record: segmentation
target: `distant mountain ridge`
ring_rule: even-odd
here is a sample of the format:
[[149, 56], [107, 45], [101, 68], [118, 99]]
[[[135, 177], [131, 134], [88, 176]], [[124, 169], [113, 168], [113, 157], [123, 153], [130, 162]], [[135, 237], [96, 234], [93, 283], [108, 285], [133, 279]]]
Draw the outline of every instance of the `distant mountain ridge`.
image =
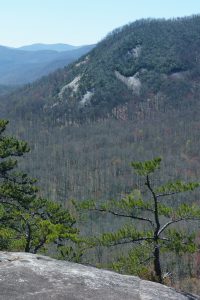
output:
[[[85, 45], [87, 46], [77, 47], [69, 46], [67, 51], [58, 51], [51, 49], [40, 50], [30, 51], [20, 49], [16, 49], [3, 46], [0, 46], [0, 85], [21, 85], [32, 82], [37, 79], [47, 74], [65, 66], [74, 61], [84, 54], [91, 50], [95, 45]], [[62, 44], [58, 44], [55, 48], [61, 48]]]
[[16, 49], [28, 51], [33, 51], [50, 50], [60, 52], [74, 50], [84, 46], [75, 46], [67, 44], [61, 43], [51, 44], [35, 43], [36, 44], [26, 45], [22, 46], [17, 48]]

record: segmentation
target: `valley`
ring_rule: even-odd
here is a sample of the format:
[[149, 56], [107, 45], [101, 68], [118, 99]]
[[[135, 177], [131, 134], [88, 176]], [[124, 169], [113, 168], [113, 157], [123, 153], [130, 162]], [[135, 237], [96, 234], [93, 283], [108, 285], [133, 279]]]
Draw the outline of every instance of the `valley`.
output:
[[200, 41], [196, 37], [200, 23], [200, 17], [192, 17], [175, 21], [150, 20], [137, 22], [119, 29], [111, 34], [89, 53], [70, 66], [61, 69], [42, 79], [11, 94], [1, 98], [1, 116], [10, 120], [10, 128], [13, 133], [28, 141], [32, 149], [27, 168], [32, 171], [35, 177], [41, 179], [46, 195], [53, 195], [56, 200], [60, 199], [77, 198], [84, 199], [88, 197], [103, 198], [122, 194], [130, 190], [134, 183], [129, 165], [132, 160], [149, 159], [161, 154], [165, 159], [166, 166], [176, 174], [186, 179], [199, 177], [199, 169], [200, 159], [198, 154], [199, 144], [199, 77], [200, 59], [196, 50], [200, 45]]
[[[0, 101], [0, 118], [9, 120], [8, 132], [20, 139], [27, 141], [31, 149], [30, 153], [19, 159], [19, 166], [38, 180], [39, 195], [62, 204], [66, 209], [72, 209], [71, 199], [81, 202], [90, 198], [99, 203], [113, 199], [118, 200], [131, 192], [144, 186], [143, 180], [133, 172], [130, 163], [134, 161], [151, 160], [156, 157], [162, 157], [162, 168], [153, 180], [155, 185], [173, 181], [174, 178], [185, 181], [200, 181], [200, 120], [199, 116], [200, 104], [200, 40], [199, 35], [200, 15], [169, 20], [153, 19], [140, 20], [114, 30], [96, 45], [60, 52], [53, 50], [26, 50], [27, 62], [34, 59], [36, 53], [41, 55], [37, 62], [29, 68], [26, 64], [19, 66], [21, 75], [16, 75], [19, 69], [11, 70], [13, 78], [4, 71], [9, 69], [7, 64], [0, 75], [1, 92]], [[198, 281], [197, 268], [191, 269], [198, 260], [196, 254], [180, 257], [177, 251], [170, 259], [163, 252], [165, 272], [172, 266], [171, 260], [178, 260], [180, 264], [174, 268], [174, 278], [179, 282], [176, 287], [200, 293], [199, 284], [193, 284], [192, 278]], [[85, 236], [99, 235], [109, 230], [115, 230], [124, 223], [109, 217], [90, 214], [88, 223], [81, 219], [79, 220], [80, 232]], [[116, 258], [123, 253], [127, 254], [130, 248], [110, 250], [109, 254], [99, 245], [83, 258], [84, 263], [89, 263], [111, 267], [111, 255]], [[172, 197], [170, 204], [174, 210], [183, 201], [188, 205], [200, 205], [199, 194], [197, 190], [191, 196], [185, 192], [180, 198]], [[199, 221], [193, 225], [183, 225], [184, 230], [189, 234], [196, 230], [199, 236]], [[18, 89], [8, 92], [5, 83], [22, 85]], [[45, 62], [43, 53], [48, 54]], [[35, 74], [33, 69], [39, 65]], [[182, 229], [181, 225], [177, 225], [177, 229]], [[179, 266], [184, 266], [185, 273]], [[140, 223], [135, 225], [141, 227]]]

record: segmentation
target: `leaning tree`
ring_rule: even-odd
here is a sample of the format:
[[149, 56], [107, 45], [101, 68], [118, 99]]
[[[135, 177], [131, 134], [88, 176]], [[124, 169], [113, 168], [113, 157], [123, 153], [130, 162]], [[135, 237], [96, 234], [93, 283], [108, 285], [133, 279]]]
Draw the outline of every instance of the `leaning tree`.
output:
[[144, 265], [148, 261], [153, 261], [154, 271], [154, 276], [152, 279], [161, 283], [163, 282], [163, 277], [161, 263], [161, 251], [183, 252], [182, 253], [195, 251], [195, 234], [187, 232], [176, 225], [182, 222], [189, 221], [200, 220], [200, 208], [194, 203], [186, 203], [180, 199], [172, 206], [167, 198], [185, 192], [191, 192], [200, 186], [198, 182], [192, 182], [186, 183], [180, 180], [175, 180], [160, 186], [156, 187], [153, 183], [151, 176], [156, 170], [160, 168], [161, 158], [156, 158], [152, 160], [141, 162], [132, 162], [132, 166], [137, 174], [144, 177], [144, 185], [145, 189], [143, 195], [139, 190], [135, 190], [120, 200], [111, 200], [99, 205], [96, 201], [85, 201], [79, 205], [79, 208], [97, 212], [101, 212], [110, 214], [118, 218], [130, 221], [117, 231], [106, 233], [96, 238], [94, 243], [104, 246], [111, 246], [133, 244], [132, 253], [138, 254], [138, 249], [144, 249], [139, 252], [143, 259]]

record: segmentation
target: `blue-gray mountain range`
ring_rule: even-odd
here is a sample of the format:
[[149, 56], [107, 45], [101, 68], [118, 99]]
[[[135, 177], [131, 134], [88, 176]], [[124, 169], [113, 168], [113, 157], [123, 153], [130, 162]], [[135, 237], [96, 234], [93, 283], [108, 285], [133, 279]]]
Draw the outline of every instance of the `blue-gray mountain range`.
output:
[[13, 86], [20, 85], [32, 82], [45, 75], [59, 68], [61, 68], [69, 64], [88, 52], [95, 46], [91, 45], [82, 46], [78, 47], [65, 44], [54, 44], [50, 45], [40, 44], [32, 44], [34, 45], [19, 47], [21, 48], [11, 48], [3, 46], [0, 46], [0, 91], [2, 86]]
[[84, 46], [75, 46], [67, 44], [60, 43], [52, 44], [35, 43], [35, 44], [20, 46], [22, 47], [15, 48], [17, 49], [29, 51], [34, 51], [47, 50], [51, 50], [60, 52], [72, 50], [77, 49], [82, 47]]

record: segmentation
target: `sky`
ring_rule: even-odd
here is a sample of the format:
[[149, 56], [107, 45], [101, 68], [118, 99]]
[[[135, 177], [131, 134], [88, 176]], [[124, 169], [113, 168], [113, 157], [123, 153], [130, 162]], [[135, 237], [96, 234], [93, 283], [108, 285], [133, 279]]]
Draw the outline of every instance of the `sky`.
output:
[[0, 0], [0, 45], [15, 47], [36, 43], [65, 43], [73, 45], [80, 45], [93, 44], [98, 42], [114, 29], [126, 24], [142, 18], [169, 18], [187, 16], [200, 13], [200, 0]]

